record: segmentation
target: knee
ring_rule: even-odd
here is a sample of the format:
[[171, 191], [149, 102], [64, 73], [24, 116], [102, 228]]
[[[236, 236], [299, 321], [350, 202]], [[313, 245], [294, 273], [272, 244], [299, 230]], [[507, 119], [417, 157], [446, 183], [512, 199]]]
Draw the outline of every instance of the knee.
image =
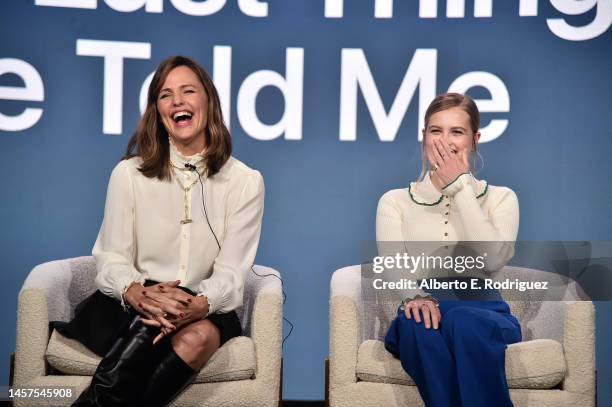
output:
[[469, 344], [477, 345], [483, 334], [483, 330], [489, 325], [484, 317], [470, 307], [465, 307], [459, 306], [448, 311], [443, 317], [441, 325], [442, 333], [445, 337], [450, 338], [454, 341], [464, 341]]
[[415, 321], [414, 317], [409, 319], [403, 313], [397, 317], [397, 322], [400, 335], [404, 337], [408, 336], [412, 337], [426, 335], [430, 335], [436, 332], [434, 328], [427, 329], [423, 321], [419, 323]]
[[211, 327], [201, 324], [195, 323], [184, 328], [175, 335], [172, 341], [175, 347], [181, 347], [192, 352], [200, 352], [208, 348], [214, 344], [214, 334]]
[[413, 318], [407, 319], [403, 313], [396, 318], [393, 323], [394, 327], [388, 333], [385, 339], [385, 346], [389, 351], [397, 356], [401, 355], [410, 358], [415, 357], [420, 358], [419, 354], [427, 354], [432, 351], [438, 354], [440, 343], [440, 331], [432, 328], [427, 329], [423, 322], [417, 323]]
[[465, 306], [457, 306], [447, 311], [442, 317], [445, 324], [449, 326], [468, 325], [478, 318], [478, 314], [474, 311], [473, 307]]
[[408, 332], [413, 333], [415, 329], [416, 329], [418, 324], [415, 322], [414, 318], [408, 319], [406, 317], [404, 313], [402, 311], [402, 313], [398, 315], [396, 320], [398, 325], [399, 330], [402, 332]]

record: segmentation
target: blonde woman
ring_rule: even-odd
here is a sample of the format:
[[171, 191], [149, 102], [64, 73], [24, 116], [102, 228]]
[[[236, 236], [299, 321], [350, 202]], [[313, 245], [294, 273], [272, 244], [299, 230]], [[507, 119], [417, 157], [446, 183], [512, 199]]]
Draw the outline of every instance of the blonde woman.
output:
[[[409, 188], [389, 191], [380, 199], [377, 212], [377, 241], [382, 242], [437, 242], [442, 245], [460, 241], [507, 242], [492, 246], [497, 250], [498, 268], [513, 255], [512, 244], [516, 239], [519, 222], [518, 198], [510, 188], [493, 186], [475, 178], [471, 172], [469, 157], [476, 153], [479, 137], [479, 112], [473, 100], [467, 96], [448, 92], [435, 98], [426, 111], [423, 133], [423, 150], [424, 174], [418, 182], [411, 183]], [[443, 407], [456, 406], [471, 407], [512, 406], [505, 377], [505, 350], [507, 345], [522, 340], [519, 322], [511, 315], [508, 304], [498, 296], [492, 301], [448, 301], [436, 298], [437, 293], [415, 290], [404, 300], [385, 338], [385, 348], [401, 359], [402, 367], [414, 380], [427, 407]]]

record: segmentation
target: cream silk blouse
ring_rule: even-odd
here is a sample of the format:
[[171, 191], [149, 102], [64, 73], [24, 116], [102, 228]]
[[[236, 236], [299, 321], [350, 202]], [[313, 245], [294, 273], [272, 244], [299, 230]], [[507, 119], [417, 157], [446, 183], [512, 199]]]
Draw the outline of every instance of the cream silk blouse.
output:
[[[121, 162], [113, 169], [108, 186], [104, 217], [93, 251], [98, 271], [95, 283], [102, 292], [119, 300], [125, 288], [134, 281], [141, 282], [147, 279], [163, 282], [180, 280], [180, 285], [207, 297], [210, 305], [209, 313], [225, 313], [242, 306], [244, 280], [254, 261], [259, 241], [264, 205], [264, 184], [261, 174], [232, 157], [224, 165], [218, 173], [211, 177], [201, 176], [202, 186], [196, 172], [185, 169], [185, 163], [195, 165], [199, 173], [204, 174], [204, 160], [200, 153], [186, 158], [171, 145], [170, 152], [173, 173], [171, 181], [161, 181], [155, 178], [147, 178], [138, 170], [141, 160], [138, 156]], [[212, 228], [221, 246], [220, 251], [206, 220], [203, 202]]]

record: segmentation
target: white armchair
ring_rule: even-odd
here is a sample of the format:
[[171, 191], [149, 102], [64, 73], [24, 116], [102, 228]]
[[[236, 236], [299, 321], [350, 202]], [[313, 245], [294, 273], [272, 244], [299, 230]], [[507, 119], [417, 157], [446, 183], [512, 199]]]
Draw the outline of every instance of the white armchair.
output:
[[[565, 294], [564, 301], [508, 301], [513, 313], [520, 321], [523, 335], [523, 342], [510, 345], [506, 353], [506, 373], [511, 397], [515, 406], [560, 407], [595, 407], [595, 348], [594, 307], [591, 301], [580, 301], [572, 284]], [[398, 303], [379, 304], [375, 307], [365, 306], [362, 298], [360, 265], [339, 269], [334, 273], [331, 282], [330, 315], [330, 348], [328, 390], [330, 407], [377, 406], [423, 406], [417, 387], [395, 358], [384, 347], [383, 338], [397, 310]], [[509, 279], [532, 280], [545, 279], [543, 271], [506, 266], [499, 275]]]
[[[72, 388], [73, 397], [62, 399], [39, 399], [15, 400], [15, 406], [56, 405], [69, 405], [89, 383], [100, 358], [76, 341], [63, 337], [55, 331], [50, 337], [49, 320], [68, 321], [72, 318], [76, 305], [94, 291], [95, 264], [93, 257], [80, 257], [41, 264], [30, 272], [19, 294], [17, 331], [13, 387], [49, 387]], [[244, 304], [237, 312], [243, 328], [243, 335], [232, 339], [219, 349], [202, 369], [193, 383], [173, 402], [174, 406], [278, 406], [281, 381], [282, 330], [282, 294], [280, 281], [273, 277], [260, 277], [249, 271], [245, 285]], [[258, 275], [273, 274], [280, 276], [276, 270], [261, 266], [254, 266]], [[49, 366], [53, 367], [57, 374], [49, 374]]]

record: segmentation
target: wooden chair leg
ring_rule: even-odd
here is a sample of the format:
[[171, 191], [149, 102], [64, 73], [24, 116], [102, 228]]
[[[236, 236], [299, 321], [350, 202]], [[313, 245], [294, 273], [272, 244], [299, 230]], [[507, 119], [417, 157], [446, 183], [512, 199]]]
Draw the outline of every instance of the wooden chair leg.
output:
[[[9, 387], [13, 387], [14, 375], [15, 354], [13, 351], [10, 356], [10, 360], [9, 381]], [[9, 407], [13, 407], [13, 403], [12, 401], [8, 401], [5, 405]]]
[[282, 407], [283, 403], [283, 359], [281, 356], [280, 375], [279, 395], [279, 407]]
[[13, 385], [14, 373], [15, 353], [13, 351], [10, 356], [10, 361], [9, 380], [9, 386], [11, 386]]
[[325, 395], [324, 405], [325, 407], [329, 407], [329, 358], [325, 358], [325, 386], [324, 397]]

